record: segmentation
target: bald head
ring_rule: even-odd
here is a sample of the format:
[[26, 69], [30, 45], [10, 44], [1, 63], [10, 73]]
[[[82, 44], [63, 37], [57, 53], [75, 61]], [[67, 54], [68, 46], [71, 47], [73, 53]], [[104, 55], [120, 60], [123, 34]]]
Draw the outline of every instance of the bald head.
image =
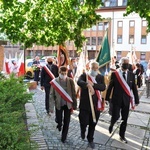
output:
[[47, 59], [47, 63], [50, 64], [54, 63], [53, 62], [53, 58], [49, 57]]

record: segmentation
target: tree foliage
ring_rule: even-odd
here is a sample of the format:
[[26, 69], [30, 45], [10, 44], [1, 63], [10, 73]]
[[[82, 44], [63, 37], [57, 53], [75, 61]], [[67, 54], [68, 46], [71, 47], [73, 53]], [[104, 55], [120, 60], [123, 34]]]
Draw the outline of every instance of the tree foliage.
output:
[[141, 18], [145, 18], [147, 20], [148, 24], [147, 31], [150, 32], [150, 0], [142, 1], [144, 0], [128, 0], [126, 11], [126, 14], [124, 15], [128, 15], [134, 12], [134, 13], [138, 13]]
[[83, 30], [90, 27], [95, 24], [99, 21], [102, 20], [101, 16], [96, 14], [95, 9], [101, 6], [102, 4], [101, 0], [85, 0], [82, 3], [81, 0], [26, 0], [25, 2], [21, 2], [18, 0], [1, 0], [2, 5], [1, 6], [1, 10], [2, 14], [0, 20], [2, 25], [1, 32], [4, 32], [11, 41], [15, 43], [19, 41], [20, 42], [25, 44], [25, 47], [31, 47], [34, 43], [38, 45], [44, 45], [46, 46], [63, 44], [67, 40], [73, 40], [77, 48], [82, 46], [83, 42], [85, 38], [82, 34]]

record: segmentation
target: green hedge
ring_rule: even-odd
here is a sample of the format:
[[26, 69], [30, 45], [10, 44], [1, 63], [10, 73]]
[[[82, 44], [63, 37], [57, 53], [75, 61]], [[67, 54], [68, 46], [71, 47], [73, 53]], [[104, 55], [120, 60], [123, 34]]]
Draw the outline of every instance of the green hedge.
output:
[[30, 134], [28, 130], [27, 130], [25, 114], [25, 110], [24, 106], [28, 101], [32, 99], [32, 95], [31, 94], [26, 92], [27, 88], [23, 82], [24, 81], [20, 78], [15, 78], [12, 74], [9, 79], [8, 77], [7, 80], [1, 73], [0, 76], [0, 150], [33, 150], [33, 146], [31, 149]]

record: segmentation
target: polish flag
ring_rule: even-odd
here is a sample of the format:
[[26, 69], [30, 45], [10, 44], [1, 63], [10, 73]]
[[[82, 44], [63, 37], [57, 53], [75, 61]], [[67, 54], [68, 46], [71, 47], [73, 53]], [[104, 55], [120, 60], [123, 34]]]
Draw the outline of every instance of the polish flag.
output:
[[19, 65], [18, 70], [19, 68], [18, 72], [18, 76], [24, 76], [25, 72], [24, 63], [24, 53], [22, 53], [20, 60], [19, 58], [18, 67]]
[[9, 60], [7, 59], [5, 55], [4, 56], [4, 60], [3, 67], [3, 71], [7, 73], [7, 74], [11, 74], [10, 73]]

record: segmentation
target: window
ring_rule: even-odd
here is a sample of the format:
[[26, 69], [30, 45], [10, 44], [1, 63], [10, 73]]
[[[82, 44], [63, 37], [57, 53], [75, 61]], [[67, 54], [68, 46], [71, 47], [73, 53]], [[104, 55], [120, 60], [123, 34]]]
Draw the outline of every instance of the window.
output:
[[117, 2], [117, 0], [110, 0], [110, 6], [116, 6]]
[[146, 53], [142, 52], [140, 55], [140, 60], [145, 60], [146, 58]]
[[95, 24], [93, 27], [92, 25], [92, 30], [96, 30], [97, 28], [97, 26]]
[[134, 27], [135, 22], [134, 21], [130, 21], [129, 24], [130, 27]]
[[102, 39], [102, 37], [98, 37], [98, 38], [97, 42], [98, 41], [97, 45], [101, 45], [103, 37]]
[[145, 20], [142, 21], [142, 26], [145, 27], [147, 26], [147, 21]]
[[134, 44], [134, 35], [129, 35], [129, 44]]
[[123, 6], [126, 6], [127, 4], [127, 0], [123, 0]]
[[121, 51], [117, 51], [117, 60], [120, 60], [122, 56], [121, 57], [122, 52]]
[[104, 22], [104, 29], [105, 31], [108, 27], [108, 22]]
[[147, 40], [146, 35], [142, 35], [141, 38], [141, 44], [146, 44], [147, 42]]
[[87, 40], [86, 45], [90, 45], [90, 37], [86, 37]]
[[92, 45], [96, 45], [96, 37], [92, 37]]
[[99, 23], [98, 24], [98, 30], [103, 30], [103, 23], [101, 22]]
[[122, 35], [118, 35], [117, 38], [117, 42], [118, 44], [122, 44]]
[[123, 24], [123, 22], [122, 21], [118, 21], [118, 28], [122, 28]]

